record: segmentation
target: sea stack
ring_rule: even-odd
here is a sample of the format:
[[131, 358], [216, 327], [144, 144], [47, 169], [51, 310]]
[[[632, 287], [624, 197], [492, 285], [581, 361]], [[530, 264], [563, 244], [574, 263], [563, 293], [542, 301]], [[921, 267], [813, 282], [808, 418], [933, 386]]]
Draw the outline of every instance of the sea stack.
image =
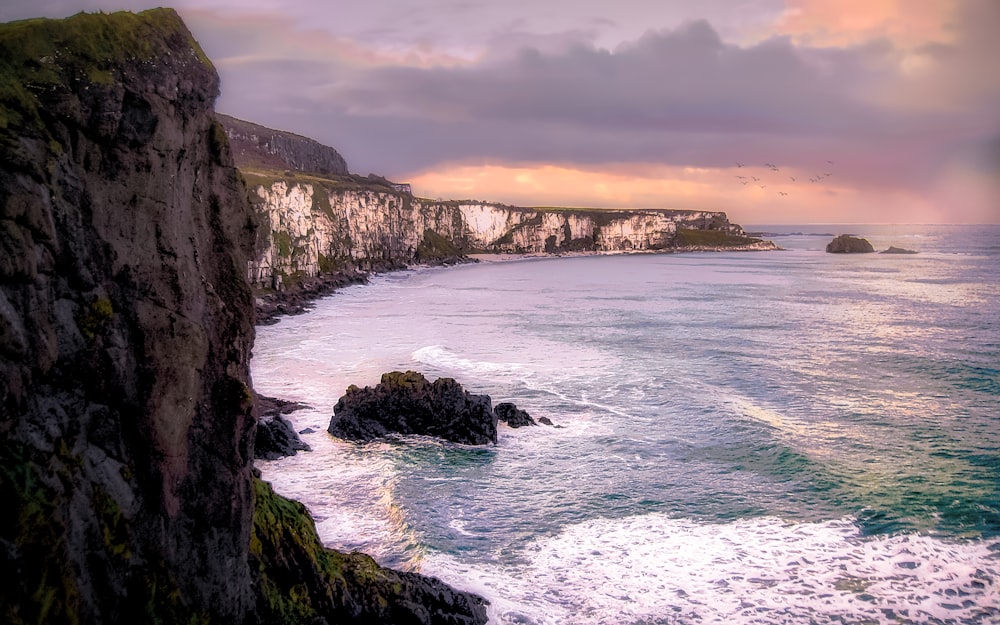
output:
[[340, 438], [362, 442], [381, 438], [391, 434], [411, 434], [432, 436], [461, 444], [482, 445], [497, 442], [497, 416], [493, 411], [491, 399], [488, 395], [474, 395], [463, 389], [461, 385], [451, 378], [440, 378], [431, 383], [419, 372], [410, 371], [404, 372], [395, 371], [383, 374], [377, 386], [360, 388], [352, 384], [337, 403], [328, 429], [329, 433]]
[[842, 234], [834, 238], [826, 247], [826, 253], [872, 253], [875, 251], [870, 242], [865, 239], [846, 234]]

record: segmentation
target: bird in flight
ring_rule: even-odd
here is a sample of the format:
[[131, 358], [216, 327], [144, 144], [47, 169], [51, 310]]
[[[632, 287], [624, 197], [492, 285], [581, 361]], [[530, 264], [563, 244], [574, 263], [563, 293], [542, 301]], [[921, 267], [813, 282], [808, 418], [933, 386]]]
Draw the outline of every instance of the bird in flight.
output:
[[765, 185], [759, 185], [760, 188], [763, 189], [767, 186]]
[[791, 177], [790, 175], [790, 180], [793, 182], [795, 182], [795, 177]]
[[751, 176], [752, 180], [755, 182], [759, 182], [760, 178], [753, 176]]
[[788, 195], [787, 192], [779, 191], [778, 194], [782, 196], [786, 196]]
[[738, 168], [739, 166], [740, 168], [744, 166], [744, 164], [740, 162], [736, 162]]

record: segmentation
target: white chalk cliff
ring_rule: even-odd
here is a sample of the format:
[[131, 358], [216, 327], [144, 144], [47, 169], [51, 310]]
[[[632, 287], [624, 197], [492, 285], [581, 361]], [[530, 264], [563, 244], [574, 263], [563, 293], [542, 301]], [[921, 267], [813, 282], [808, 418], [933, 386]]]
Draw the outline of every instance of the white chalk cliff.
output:
[[390, 186], [311, 177], [306, 181], [292, 177], [266, 179], [250, 175], [250, 186], [262, 223], [258, 235], [257, 258], [249, 262], [248, 273], [255, 286], [268, 287], [275, 285], [275, 277], [314, 276], [348, 267], [366, 269], [439, 260], [459, 254], [480, 252], [499, 253], [555, 253], [571, 251], [611, 252], [706, 249], [774, 249], [773, 243], [747, 237], [740, 226], [729, 222], [725, 212], [646, 209], [639, 210], [535, 209], [472, 201], [436, 201], [420, 199]]

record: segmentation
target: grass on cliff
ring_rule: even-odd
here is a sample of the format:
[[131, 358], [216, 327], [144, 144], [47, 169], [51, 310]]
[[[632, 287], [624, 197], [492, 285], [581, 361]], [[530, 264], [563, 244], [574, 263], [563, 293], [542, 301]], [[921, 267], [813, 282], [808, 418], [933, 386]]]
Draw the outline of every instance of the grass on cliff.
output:
[[676, 234], [676, 244], [680, 247], [739, 247], [761, 242], [761, 239], [735, 235], [719, 230], [708, 230], [685, 228], [678, 228]]
[[316, 531], [314, 521], [303, 504], [276, 494], [267, 482], [255, 478], [255, 499], [250, 551], [252, 572], [255, 578], [259, 614], [263, 622], [279, 622], [284, 624], [311, 623], [321, 614], [328, 618], [339, 616], [346, 622], [356, 622], [361, 613], [374, 607], [387, 606], [389, 602], [381, 593], [399, 592], [400, 588], [391, 571], [383, 569], [368, 556], [358, 553], [346, 554], [323, 547]]
[[171, 48], [167, 43], [179, 35], [185, 38], [199, 61], [210, 67], [211, 62], [187, 30], [181, 19], [174, 10], [160, 8], [137, 13], [83, 13], [61, 20], [38, 18], [0, 24], [0, 129], [15, 127], [43, 127], [36, 99], [39, 95], [60, 90], [69, 82], [82, 81], [98, 84], [109, 84], [115, 80], [115, 70], [125, 61], [154, 61], [162, 50]]

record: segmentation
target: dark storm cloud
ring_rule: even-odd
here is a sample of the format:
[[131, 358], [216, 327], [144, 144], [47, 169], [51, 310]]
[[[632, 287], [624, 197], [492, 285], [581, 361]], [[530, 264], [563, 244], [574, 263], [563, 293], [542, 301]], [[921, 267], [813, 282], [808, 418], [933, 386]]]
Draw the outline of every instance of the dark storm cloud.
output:
[[[553, 51], [532, 47], [467, 66], [425, 68], [402, 66], [379, 67], [347, 75], [295, 71], [298, 87], [283, 86], [260, 95], [256, 106], [239, 94], [222, 103], [242, 102], [238, 114], [267, 115], [268, 109], [281, 106], [302, 112], [291, 124], [339, 147], [359, 167], [380, 166], [388, 173], [415, 171], [441, 163], [489, 161], [575, 163], [580, 164], [644, 162], [702, 166], [728, 166], [734, 158], [793, 159], [808, 146], [832, 158], [858, 148], [851, 142], [891, 141], [950, 121], [936, 116], [888, 109], [866, 100], [866, 89], [893, 78], [890, 68], [891, 45], [878, 43], [850, 49], [797, 47], [785, 38], [773, 38], [745, 48], [725, 43], [706, 21], [695, 21], [674, 30], [653, 32], [610, 51], [569, 38]], [[900, 162], [894, 176], [915, 175], [915, 168]], [[243, 67], [238, 71], [264, 75], [260, 67]], [[292, 80], [292, 75], [274, 76], [280, 86]], [[894, 174], [887, 164], [880, 175]]]

